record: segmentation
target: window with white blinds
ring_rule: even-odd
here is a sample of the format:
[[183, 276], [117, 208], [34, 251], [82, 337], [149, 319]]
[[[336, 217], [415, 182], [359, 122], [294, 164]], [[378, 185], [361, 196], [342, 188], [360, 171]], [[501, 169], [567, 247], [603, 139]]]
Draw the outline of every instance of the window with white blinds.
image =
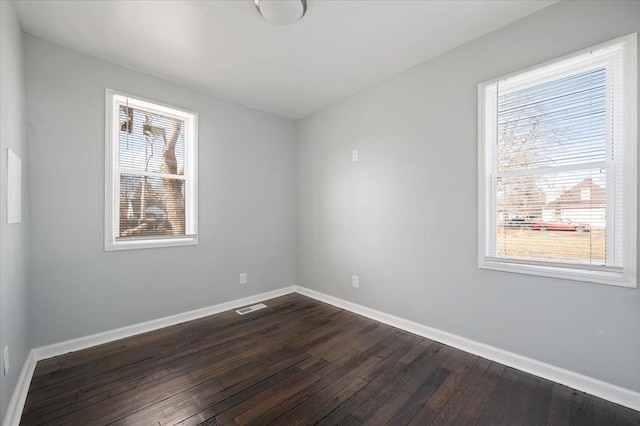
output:
[[196, 114], [180, 110], [112, 91], [107, 89], [106, 139], [105, 246], [105, 250], [144, 248], [197, 244], [197, 211], [196, 152], [197, 118]]
[[479, 265], [484, 268], [627, 286], [636, 286], [636, 220], [637, 70], [636, 35], [632, 34], [549, 63], [479, 85], [479, 162], [480, 184]]

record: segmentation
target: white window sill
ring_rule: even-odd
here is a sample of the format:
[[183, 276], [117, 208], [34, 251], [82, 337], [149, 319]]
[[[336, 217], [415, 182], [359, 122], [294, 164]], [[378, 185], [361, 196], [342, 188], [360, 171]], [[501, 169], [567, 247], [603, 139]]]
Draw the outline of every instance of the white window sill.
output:
[[105, 241], [105, 251], [115, 251], [122, 250], [141, 249], [158, 248], [182, 246], [194, 245], [198, 244], [198, 236], [191, 236], [193, 237], [154, 239], [137, 239], [113, 241]]
[[637, 287], [635, 275], [628, 272], [621, 271], [594, 269], [582, 269], [573, 267], [541, 265], [524, 263], [518, 263], [514, 261], [495, 260], [490, 257], [480, 261], [479, 268], [485, 269], [539, 276], [610, 285], [632, 288]]

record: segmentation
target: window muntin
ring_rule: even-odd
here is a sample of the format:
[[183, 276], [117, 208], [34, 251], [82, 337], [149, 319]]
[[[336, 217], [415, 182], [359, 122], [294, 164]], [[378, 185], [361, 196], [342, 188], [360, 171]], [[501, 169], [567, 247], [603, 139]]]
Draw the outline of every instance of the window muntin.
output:
[[480, 105], [480, 266], [486, 268], [615, 284], [635, 286], [636, 218], [635, 193], [635, 119], [635, 34], [500, 80], [479, 85]]
[[197, 115], [108, 90], [107, 91], [107, 144], [105, 236], [105, 250], [111, 250], [197, 244], [196, 128]]

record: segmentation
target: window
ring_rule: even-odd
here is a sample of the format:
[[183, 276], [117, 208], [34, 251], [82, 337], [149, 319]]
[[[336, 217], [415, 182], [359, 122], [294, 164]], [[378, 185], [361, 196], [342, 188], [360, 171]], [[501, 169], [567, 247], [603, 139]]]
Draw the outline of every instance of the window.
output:
[[191, 113], [133, 97], [107, 89], [106, 94], [105, 250], [133, 249], [197, 244], [197, 114]]
[[637, 93], [636, 34], [632, 34], [537, 67], [479, 85], [479, 266], [483, 268], [632, 287], [636, 287], [636, 197]]

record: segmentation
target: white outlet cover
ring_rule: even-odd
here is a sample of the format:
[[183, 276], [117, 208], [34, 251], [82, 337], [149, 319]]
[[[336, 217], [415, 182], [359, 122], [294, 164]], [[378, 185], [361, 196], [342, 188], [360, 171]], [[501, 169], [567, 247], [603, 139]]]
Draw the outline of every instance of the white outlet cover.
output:
[[357, 162], [358, 160], [358, 150], [353, 150], [352, 153], [352, 160], [353, 162]]
[[240, 284], [246, 284], [247, 282], [247, 274], [245, 273], [241, 273], [240, 276]]
[[359, 277], [354, 275], [353, 277], [352, 275], [352, 286], [356, 288], [359, 288]]

